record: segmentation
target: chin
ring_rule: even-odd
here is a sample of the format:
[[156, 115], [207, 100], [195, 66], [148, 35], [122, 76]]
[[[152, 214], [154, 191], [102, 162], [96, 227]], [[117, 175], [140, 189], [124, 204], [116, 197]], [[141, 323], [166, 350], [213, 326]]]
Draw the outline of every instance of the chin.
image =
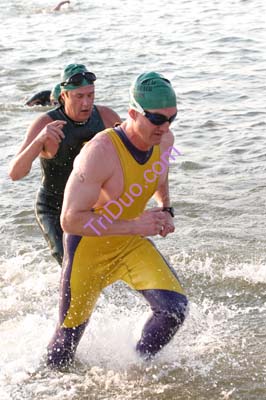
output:
[[90, 115], [91, 117], [91, 112], [83, 112], [79, 114], [78, 117], [78, 121], [82, 122], [88, 119], [89, 119]]
[[156, 145], [160, 144], [162, 140], [162, 136], [160, 135], [161, 136], [156, 136], [153, 141], [155, 145]]

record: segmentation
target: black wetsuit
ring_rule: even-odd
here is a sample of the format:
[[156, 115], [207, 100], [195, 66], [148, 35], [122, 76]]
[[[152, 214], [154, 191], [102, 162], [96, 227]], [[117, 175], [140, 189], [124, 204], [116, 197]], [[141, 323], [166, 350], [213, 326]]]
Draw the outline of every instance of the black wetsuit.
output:
[[37, 194], [35, 211], [37, 220], [48, 243], [52, 254], [61, 266], [63, 255], [62, 230], [60, 223], [60, 217], [63, 200], [63, 195], [66, 183], [73, 167], [73, 163], [75, 158], [79, 153], [84, 143], [93, 138], [95, 134], [105, 129], [102, 119], [96, 106], [94, 106], [90, 119], [86, 123], [82, 124], [77, 123], [68, 118], [64, 112], [64, 108], [60, 107], [48, 112], [47, 115], [54, 120], [63, 120], [68, 122], [63, 128], [65, 137], [60, 144], [59, 149], [54, 158], [50, 159], [41, 158], [42, 182]]

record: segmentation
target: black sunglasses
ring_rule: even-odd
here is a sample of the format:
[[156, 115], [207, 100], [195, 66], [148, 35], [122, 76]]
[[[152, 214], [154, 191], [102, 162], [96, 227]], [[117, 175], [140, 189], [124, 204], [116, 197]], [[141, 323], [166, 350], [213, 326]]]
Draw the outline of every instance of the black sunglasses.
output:
[[144, 111], [143, 115], [153, 124], [158, 126], [162, 125], [167, 122], [170, 124], [174, 121], [177, 115], [177, 113], [168, 118], [164, 115], [157, 113], [152, 113], [148, 111], [144, 110]]
[[71, 84], [75, 86], [80, 86], [82, 83], [84, 78], [85, 79], [86, 79], [89, 84], [94, 84], [92, 83], [96, 80], [96, 76], [94, 73], [90, 72], [79, 72], [81, 73], [77, 73], [68, 78], [66, 81], [61, 83], [60, 85], [62, 86], [66, 86], [69, 84]]

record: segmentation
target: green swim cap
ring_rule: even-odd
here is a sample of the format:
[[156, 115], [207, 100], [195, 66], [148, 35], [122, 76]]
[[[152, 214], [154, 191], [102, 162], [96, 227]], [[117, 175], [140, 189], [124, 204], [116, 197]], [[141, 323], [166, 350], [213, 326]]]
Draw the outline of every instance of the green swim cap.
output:
[[59, 98], [61, 94], [61, 89], [60, 84], [58, 84], [54, 86], [51, 92], [50, 98], [57, 102], [59, 101]]
[[[63, 71], [61, 75], [61, 90], [67, 91], [76, 89], [79, 87], [87, 86], [88, 85], [92, 85], [95, 80], [96, 80], [96, 76], [92, 73], [88, 71], [85, 65], [81, 64], [69, 64]], [[67, 83], [68, 80], [76, 74], [84, 74], [84, 77], [79, 78], [75, 84], [71, 83], [72, 82]]]
[[130, 106], [138, 111], [142, 111], [139, 106], [143, 109], [147, 110], [152, 109], [159, 109], [171, 107], [176, 107], [176, 95], [174, 90], [169, 80], [168, 80], [162, 75], [158, 73], [154, 72], [147, 72], [149, 73], [144, 73], [137, 77], [137, 78], [133, 83], [130, 89]]

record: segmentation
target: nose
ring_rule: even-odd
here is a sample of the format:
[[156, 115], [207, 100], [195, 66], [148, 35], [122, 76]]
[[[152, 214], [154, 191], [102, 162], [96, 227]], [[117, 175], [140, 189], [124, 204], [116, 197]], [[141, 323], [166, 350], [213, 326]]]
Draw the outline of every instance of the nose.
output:
[[169, 121], [164, 122], [161, 126], [160, 124], [160, 127], [161, 131], [164, 133], [166, 133], [169, 129], [170, 125]]
[[93, 100], [89, 97], [84, 96], [82, 103], [83, 106], [86, 107], [90, 106], [91, 105]]

